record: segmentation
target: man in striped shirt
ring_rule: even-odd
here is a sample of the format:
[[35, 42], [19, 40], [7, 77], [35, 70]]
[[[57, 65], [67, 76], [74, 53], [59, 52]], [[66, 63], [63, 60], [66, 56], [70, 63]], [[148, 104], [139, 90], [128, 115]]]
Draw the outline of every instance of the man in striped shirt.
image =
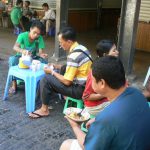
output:
[[44, 68], [44, 70], [46, 74], [44, 78], [40, 81], [39, 87], [37, 91], [36, 99], [40, 99], [42, 101], [42, 105], [40, 109], [36, 110], [35, 112], [29, 113], [29, 117], [34, 118], [44, 117], [49, 115], [49, 111], [48, 107], [49, 101], [53, 100], [52, 99], [52, 95], [55, 93], [59, 93], [63, 95], [73, 97], [71, 98], [81, 99], [84, 90], [87, 77], [89, 71], [92, 63], [91, 59], [90, 54], [87, 48], [82, 45], [79, 44], [76, 39], [76, 34], [75, 30], [71, 27], [65, 27], [65, 28], [61, 30], [58, 34], [58, 38], [60, 45], [63, 49], [69, 53], [67, 57], [67, 63], [64, 75], [61, 75], [60, 73], [53, 71], [56, 69], [61, 69], [61, 65], [54, 65], [53, 63], [54, 70], [49, 67]]

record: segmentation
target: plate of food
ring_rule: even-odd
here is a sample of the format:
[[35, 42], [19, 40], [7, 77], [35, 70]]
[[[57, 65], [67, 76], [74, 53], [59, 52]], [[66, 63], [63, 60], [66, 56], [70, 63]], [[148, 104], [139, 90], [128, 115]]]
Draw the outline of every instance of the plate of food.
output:
[[[65, 109], [65, 115], [69, 118], [77, 122], [82, 122], [86, 121], [90, 118], [90, 114], [85, 110], [82, 111], [82, 109], [73, 107], [68, 107], [70, 108]], [[80, 113], [81, 111], [81, 115]]]

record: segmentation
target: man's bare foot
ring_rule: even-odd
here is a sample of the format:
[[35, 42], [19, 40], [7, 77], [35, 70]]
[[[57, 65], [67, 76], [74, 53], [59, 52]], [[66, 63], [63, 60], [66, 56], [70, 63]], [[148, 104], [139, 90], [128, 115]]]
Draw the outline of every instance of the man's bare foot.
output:
[[35, 119], [43, 117], [47, 117], [49, 114], [49, 110], [45, 111], [42, 110], [42, 108], [39, 109], [31, 113], [28, 113], [29, 117], [33, 119]]

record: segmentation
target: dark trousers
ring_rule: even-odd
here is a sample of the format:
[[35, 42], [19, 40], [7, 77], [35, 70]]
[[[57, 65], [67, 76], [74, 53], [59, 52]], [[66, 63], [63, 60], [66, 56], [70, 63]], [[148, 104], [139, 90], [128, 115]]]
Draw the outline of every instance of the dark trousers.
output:
[[82, 97], [83, 92], [85, 87], [81, 85], [75, 84], [70, 85], [72, 86], [67, 86], [62, 83], [56, 78], [53, 76], [49, 74], [46, 74], [42, 80], [41, 78], [37, 91], [36, 100], [40, 99], [42, 102], [42, 104], [48, 105], [50, 100], [52, 100], [53, 94], [59, 93], [65, 96], [67, 96], [78, 99], [81, 99]]

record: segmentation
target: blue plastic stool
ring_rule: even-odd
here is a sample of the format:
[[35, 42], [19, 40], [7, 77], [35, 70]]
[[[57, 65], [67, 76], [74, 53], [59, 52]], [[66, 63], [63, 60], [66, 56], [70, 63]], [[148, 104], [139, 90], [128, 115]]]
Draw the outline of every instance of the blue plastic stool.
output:
[[24, 80], [25, 84], [25, 88], [26, 104], [26, 112], [28, 113], [34, 111], [35, 107], [35, 100], [37, 84], [39, 80], [43, 77], [45, 73], [44, 72], [42, 69], [35, 72], [29, 69], [20, 69], [17, 64], [17, 66], [14, 66], [10, 67], [8, 74], [7, 80], [6, 84], [5, 89], [3, 100], [7, 100], [6, 99], [8, 96], [9, 85], [10, 85], [12, 78], [12, 76], [14, 76], [20, 79]]
[[74, 107], [83, 109], [82, 108], [84, 107], [83, 100], [81, 99], [76, 99], [69, 97], [67, 97], [66, 100], [64, 107], [63, 113], [65, 114], [65, 109], [69, 107]]
[[48, 32], [49, 36], [55, 36], [55, 27], [51, 27], [49, 30], [49, 34]]
[[18, 34], [22, 33], [22, 29], [18, 27], [14, 27], [14, 34], [16, 35], [20, 35]]

